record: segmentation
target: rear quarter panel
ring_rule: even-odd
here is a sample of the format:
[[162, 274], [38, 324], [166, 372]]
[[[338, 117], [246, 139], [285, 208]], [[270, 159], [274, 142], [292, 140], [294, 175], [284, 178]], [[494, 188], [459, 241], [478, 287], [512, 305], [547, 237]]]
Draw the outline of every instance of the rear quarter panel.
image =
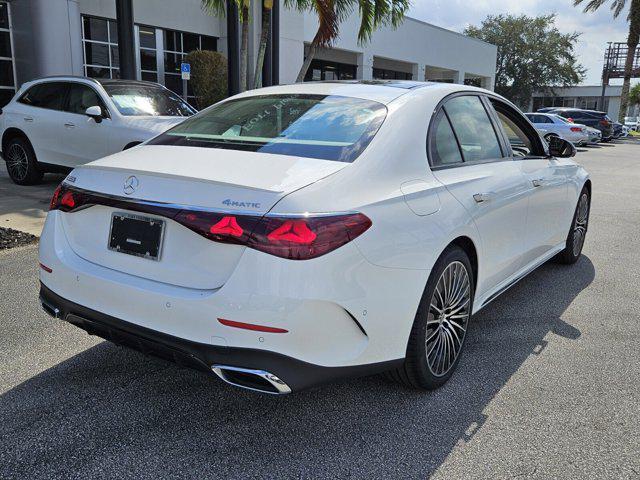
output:
[[388, 105], [388, 115], [376, 136], [359, 158], [339, 172], [287, 196], [274, 207], [273, 211], [281, 213], [360, 211], [372, 219], [372, 227], [354, 241], [363, 255], [371, 263], [382, 267], [429, 270], [447, 245], [458, 236], [467, 236], [477, 243], [477, 232], [471, 218], [462, 206], [431, 173], [426, 155], [426, 142], [428, 126], [435, 107], [447, 92], [441, 89], [435, 95], [426, 87], [401, 96]]

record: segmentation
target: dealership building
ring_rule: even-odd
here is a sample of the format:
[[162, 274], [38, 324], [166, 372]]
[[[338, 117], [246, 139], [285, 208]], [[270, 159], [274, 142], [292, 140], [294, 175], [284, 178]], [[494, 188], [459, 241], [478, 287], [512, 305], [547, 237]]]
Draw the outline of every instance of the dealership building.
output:
[[[23, 82], [39, 77], [55, 75], [84, 75], [100, 78], [117, 78], [119, 74], [118, 41], [115, 0], [0, 0], [0, 106], [5, 104]], [[361, 79], [409, 79], [474, 84], [491, 90], [494, 84], [497, 48], [493, 45], [408, 17], [398, 29], [383, 27], [375, 32], [371, 41], [363, 46], [357, 44], [358, 17], [354, 14], [340, 25], [340, 37], [332, 48], [318, 51], [304, 80]], [[180, 78], [180, 65], [186, 53], [197, 49], [216, 50], [227, 54], [227, 20], [203, 12], [200, 0], [133, 0], [136, 78], [144, 80], [156, 81], [186, 97], [191, 95], [189, 83]], [[315, 14], [287, 9], [280, 5], [277, 15], [278, 33], [273, 56], [278, 58], [273, 76], [281, 84], [294, 82], [317, 27]], [[249, 66], [255, 64], [261, 23], [260, 2], [254, 2], [249, 45]]]
[[[602, 85], [588, 85], [586, 86], [558, 87], [549, 88], [546, 92], [535, 92], [530, 100], [529, 111], [536, 111], [540, 108], [547, 107], [564, 107], [603, 111], [607, 112], [610, 118], [617, 120], [620, 109], [622, 85], [612, 85], [606, 86], [603, 97]], [[633, 115], [637, 110], [636, 106], [630, 106], [629, 111], [629, 115]]]

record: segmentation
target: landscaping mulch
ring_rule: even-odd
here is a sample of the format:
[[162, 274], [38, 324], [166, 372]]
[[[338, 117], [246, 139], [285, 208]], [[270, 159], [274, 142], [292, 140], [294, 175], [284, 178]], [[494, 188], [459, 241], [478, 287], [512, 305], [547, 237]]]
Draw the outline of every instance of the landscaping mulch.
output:
[[0, 250], [23, 246], [35, 243], [38, 241], [38, 237], [31, 234], [4, 227], [0, 227]]

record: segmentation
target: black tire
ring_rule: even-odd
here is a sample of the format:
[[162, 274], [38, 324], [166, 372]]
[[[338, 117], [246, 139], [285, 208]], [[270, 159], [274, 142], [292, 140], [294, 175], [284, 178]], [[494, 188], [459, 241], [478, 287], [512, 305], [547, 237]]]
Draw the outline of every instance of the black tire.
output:
[[6, 163], [8, 173], [13, 182], [19, 185], [32, 185], [41, 182], [44, 173], [39, 166], [36, 156], [30, 143], [25, 138], [19, 137], [14, 137], [8, 141], [4, 149], [3, 153]]
[[[422, 296], [409, 338], [406, 356], [404, 364], [400, 367], [387, 373], [387, 377], [409, 387], [430, 390], [438, 388], [448, 381], [455, 370], [463, 350], [466, 337], [466, 332], [473, 307], [474, 285], [473, 271], [467, 254], [460, 248], [456, 246], [451, 246], [444, 251], [434, 266]], [[462, 278], [462, 267], [464, 269], [468, 283], [468, 293], [460, 300], [466, 304], [463, 312], [467, 317], [462, 321], [456, 318], [462, 314], [451, 315], [457, 319], [450, 318], [455, 322], [460, 322], [464, 329], [457, 329], [445, 320], [435, 317], [436, 311], [432, 308], [438, 308], [431, 303], [437, 301], [436, 289], [445, 271], [450, 272], [451, 267], [458, 269]], [[459, 346], [455, 357], [452, 361], [450, 355], [448, 367], [439, 372], [437, 367], [432, 367], [430, 359], [438, 359], [438, 353], [433, 351], [439, 347], [434, 343], [441, 341], [440, 345], [447, 343], [450, 354], [455, 349], [455, 345]], [[454, 334], [444, 334], [451, 341], [445, 340], [433, 339], [441, 329], [451, 328], [458, 340], [454, 340]], [[454, 287], [451, 296], [456, 297], [456, 291]], [[427, 337], [427, 332], [432, 339], [430, 344]], [[449, 326], [443, 328], [446, 321]], [[444, 359], [445, 355], [441, 354], [440, 358]], [[431, 349], [428, 356], [427, 348]]]
[[554, 259], [557, 263], [570, 264], [577, 262], [581, 255], [588, 227], [590, 210], [590, 192], [585, 186], [580, 193], [566, 242], [564, 250], [557, 255]]

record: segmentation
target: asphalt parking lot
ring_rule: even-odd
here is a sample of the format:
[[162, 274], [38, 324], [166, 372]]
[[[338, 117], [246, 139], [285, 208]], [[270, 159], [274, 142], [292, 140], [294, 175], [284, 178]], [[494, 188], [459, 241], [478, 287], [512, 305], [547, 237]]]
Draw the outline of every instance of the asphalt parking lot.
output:
[[37, 248], [33, 246], [0, 252], [0, 478], [108, 477], [133, 478], [427, 478], [640, 478], [640, 344], [640, 142], [628, 142], [582, 149], [576, 158], [590, 170], [594, 184], [591, 220], [583, 257], [574, 267], [546, 264], [473, 318], [458, 371], [447, 385], [433, 393], [411, 391], [379, 377], [342, 382], [284, 397], [271, 397], [234, 388], [209, 377], [103, 342], [41, 312], [37, 299]]

